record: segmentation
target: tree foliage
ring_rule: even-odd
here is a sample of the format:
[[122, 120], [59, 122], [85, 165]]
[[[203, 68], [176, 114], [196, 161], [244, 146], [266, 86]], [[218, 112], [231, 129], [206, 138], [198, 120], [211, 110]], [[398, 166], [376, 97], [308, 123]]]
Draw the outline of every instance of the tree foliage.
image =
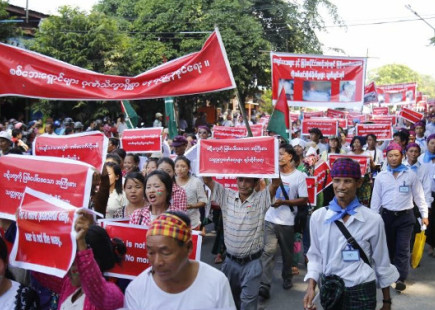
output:
[[0, 0], [0, 20], [2, 21], [0, 24], [0, 42], [7, 42], [8, 38], [9, 38], [20, 33], [19, 29], [20, 28], [16, 27], [16, 23], [8, 22], [8, 20], [12, 20], [16, 18], [13, 16], [9, 16], [8, 12], [6, 10], [8, 3], [7, 1]]

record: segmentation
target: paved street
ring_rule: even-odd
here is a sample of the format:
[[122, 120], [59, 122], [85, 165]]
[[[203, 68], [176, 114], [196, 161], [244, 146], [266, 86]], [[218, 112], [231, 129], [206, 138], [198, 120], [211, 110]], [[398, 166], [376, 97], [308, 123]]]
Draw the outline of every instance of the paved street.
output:
[[[411, 270], [409, 278], [407, 282], [407, 288], [403, 293], [399, 294], [392, 289], [393, 304], [392, 309], [397, 310], [408, 310], [413, 309], [424, 310], [435, 309], [435, 258], [429, 257], [426, 250], [420, 267], [414, 270]], [[299, 266], [300, 274], [294, 278], [294, 287], [288, 291], [282, 290], [282, 282], [280, 278], [281, 257], [277, 257], [277, 262], [274, 274], [274, 280], [271, 290], [271, 298], [266, 301], [260, 301], [259, 310], [297, 309], [302, 309], [302, 301], [306, 287], [306, 285], [303, 281], [306, 271], [305, 265], [301, 262]], [[203, 240], [201, 261], [202, 260], [219, 269], [220, 265], [214, 265], [214, 257], [211, 253], [211, 249], [214, 241], [214, 234], [210, 231]], [[381, 307], [382, 295], [379, 289], [378, 294], [378, 301], [379, 309]], [[214, 225], [208, 225], [207, 229], [212, 229]], [[317, 309], [322, 309], [319, 303]]]

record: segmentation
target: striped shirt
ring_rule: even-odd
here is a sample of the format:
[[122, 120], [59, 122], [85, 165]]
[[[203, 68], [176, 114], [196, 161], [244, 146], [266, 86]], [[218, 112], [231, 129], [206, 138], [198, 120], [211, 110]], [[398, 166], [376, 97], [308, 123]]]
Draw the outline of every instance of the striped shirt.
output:
[[224, 231], [224, 238], [226, 247], [229, 254], [239, 257], [244, 257], [255, 253], [263, 249], [264, 239], [264, 222], [265, 214], [272, 202], [271, 201], [270, 193], [268, 188], [258, 192], [253, 192], [242, 204], [238, 192], [228, 188], [224, 188], [221, 184], [214, 182], [214, 186], [211, 200], [216, 202], [221, 207], [223, 219]]

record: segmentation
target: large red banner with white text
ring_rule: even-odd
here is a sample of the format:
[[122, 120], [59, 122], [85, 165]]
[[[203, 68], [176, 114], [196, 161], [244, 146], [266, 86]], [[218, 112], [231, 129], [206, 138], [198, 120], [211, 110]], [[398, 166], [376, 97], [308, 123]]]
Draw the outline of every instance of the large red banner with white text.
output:
[[0, 96], [16, 96], [64, 100], [141, 99], [180, 96], [203, 93], [235, 88], [235, 83], [219, 31], [216, 29], [205, 42], [201, 51], [190, 54], [173, 60], [133, 77], [106, 75], [87, 70], [40, 54], [16, 47], [0, 43]]
[[162, 127], [153, 127], [151, 128], [129, 129], [124, 130], [123, 134], [120, 140], [122, 148], [128, 153], [146, 153], [161, 152], [162, 148]]
[[278, 158], [278, 149], [279, 145], [278, 140], [274, 137], [251, 137], [253, 138], [233, 139], [220, 140], [214, 139], [200, 140], [198, 149], [199, 167], [199, 175], [204, 176], [235, 176], [260, 177], [258, 178], [267, 177], [274, 178], [279, 175]]
[[318, 128], [322, 132], [323, 136], [337, 136], [338, 134], [338, 121], [333, 119], [303, 119], [302, 122], [302, 135], [310, 135], [309, 130], [313, 128]]
[[15, 220], [15, 213], [21, 201], [26, 186], [39, 191], [47, 193], [76, 207], [88, 207], [92, 182], [92, 178], [94, 171], [93, 167], [85, 163], [68, 159], [53, 157], [21, 155], [8, 155], [0, 157], [0, 217], [8, 219]]
[[381, 104], [386, 104], [391, 105], [396, 104], [408, 104], [416, 102], [416, 95], [417, 83], [403, 83], [401, 84], [383, 85], [375, 87], [378, 94], [378, 99]]
[[[108, 276], [112, 276], [120, 278], [133, 279], [150, 266], [147, 253], [146, 242], [146, 236], [148, 228], [144, 226], [127, 224], [116, 221], [104, 220], [100, 223], [106, 230], [110, 238], [118, 238], [124, 241], [127, 248], [127, 252], [121, 265], [114, 265], [116, 266], [104, 274]], [[200, 261], [202, 238], [198, 231], [192, 231], [192, 240], [193, 246], [189, 258]]]
[[101, 171], [107, 154], [108, 139], [102, 132], [85, 132], [71, 135], [50, 135], [46, 134], [36, 137], [33, 146], [33, 154], [39, 156], [51, 156], [76, 160], [90, 164], [100, 171]]
[[357, 124], [356, 129], [356, 136], [364, 136], [364, 137], [370, 134], [374, 134], [376, 137], [378, 141], [392, 140], [393, 138], [393, 129], [391, 124]]
[[241, 126], [237, 127], [219, 126], [214, 126], [213, 129], [213, 138], [218, 139], [226, 139], [243, 138], [247, 136], [247, 128]]
[[284, 88], [289, 106], [343, 108], [361, 108], [363, 103], [366, 59], [362, 58], [338, 57], [315, 55], [303, 55], [271, 52], [272, 78], [272, 94], [273, 102], [275, 103], [282, 88]]
[[336, 160], [340, 158], [350, 158], [356, 161], [360, 164], [361, 174], [363, 177], [368, 171], [370, 160], [371, 159], [367, 156], [357, 155], [337, 154], [328, 154], [328, 158], [330, 166], [332, 167], [334, 162]]
[[75, 259], [76, 247], [75, 233], [73, 229], [75, 218], [75, 214], [78, 209], [66, 203], [47, 194], [27, 188], [26, 187], [22, 201], [17, 213], [17, 235], [10, 256], [11, 264], [14, 266], [53, 275], [59, 277], [64, 277]]

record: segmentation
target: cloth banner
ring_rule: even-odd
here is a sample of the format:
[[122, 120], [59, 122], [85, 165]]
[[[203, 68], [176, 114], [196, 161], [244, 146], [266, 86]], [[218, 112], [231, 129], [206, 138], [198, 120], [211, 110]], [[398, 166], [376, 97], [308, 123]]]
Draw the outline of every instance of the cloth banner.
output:
[[35, 190], [47, 193], [54, 197], [62, 200], [76, 207], [88, 207], [92, 182], [92, 178], [94, 171], [93, 167], [83, 162], [60, 158], [44, 156], [14, 155], [0, 156], [0, 218], [15, 220], [15, 213], [20, 204], [26, 185]]
[[171, 96], [180, 96], [232, 89], [236, 87], [233, 76], [219, 31], [216, 29], [205, 42], [201, 50], [173, 60], [133, 77], [106, 75], [87, 70], [31, 51], [5, 44], [0, 44], [0, 96], [16, 96], [62, 100], [101, 100], [142, 99], [159, 98]]
[[[127, 252], [121, 265], [117, 265], [105, 273], [106, 276], [111, 276], [119, 278], [131, 279], [132, 280], [150, 266], [147, 254], [146, 241], [146, 236], [148, 227], [140, 225], [135, 225], [123, 223], [118, 221], [106, 220], [101, 220], [100, 225], [105, 228], [110, 238], [118, 238], [124, 241], [127, 248]], [[192, 239], [193, 247], [189, 258], [195, 260], [200, 260], [202, 237], [198, 231], [192, 231]]]
[[216, 139], [228, 139], [243, 138], [247, 136], [247, 128], [244, 126], [233, 127], [223, 126], [214, 126], [213, 129], [213, 138]]
[[10, 256], [10, 261], [11, 265], [22, 268], [45, 273], [59, 277], [64, 277], [74, 261], [76, 252], [76, 233], [74, 229], [77, 208], [61, 200], [55, 198], [49, 195], [26, 187], [23, 196], [20, 207], [18, 209], [16, 222], [17, 226], [17, 232], [15, 241]]
[[387, 107], [373, 107], [372, 112], [373, 115], [389, 115], [389, 108]]
[[[262, 124], [252, 124], [254, 125], [250, 125], [251, 131], [253, 135], [253, 137], [258, 137], [263, 136], [263, 130], [264, 128]], [[234, 127], [237, 128], [238, 128], [238, 126]]]
[[356, 129], [356, 136], [366, 136], [369, 134], [374, 134], [376, 137], [378, 141], [382, 141], [391, 140], [393, 139], [393, 129], [391, 125], [392, 124], [357, 124]]
[[359, 155], [336, 154], [328, 154], [328, 158], [330, 167], [332, 167], [334, 162], [338, 159], [341, 158], [348, 158], [352, 159], [356, 161], [360, 164], [361, 174], [363, 177], [368, 171], [370, 161], [370, 157], [369, 156]]
[[321, 192], [330, 185], [332, 184], [332, 178], [330, 172], [330, 167], [327, 162], [323, 161], [319, 161], [321, 162], [317, 162], [314, 171], [314, 176], [316, 179], [316, 183], [317, 187], [316, 190], [316, 194]]
[[96, 131], [91, 132], [86, 132], [69, 135], [51, 135], [45, 134], [36, 137], [33, 146], [33, 154], [37, 156], [50, 156], [70, 159], [84, 162], [91, 165], [101, 172], [102, 170], [107, 153], [108, 143], [108, 138], [103, 133]]
[[124, 149], [128, 153], [145, 153], [162, 152], [162, 135], [163, 127], [149, 127], [151, 128], [129, 129], [124, 130], [123, 134], [120, 140], [120, 147]]
[[378, 94], [378, 101], [382, 104], [392, 105], [405, 104], [415, 103], [416, 95], [417, 83], [403, 83], [399, 84], [383, 85], [375, 87]]
[[302, 120], [302, 124], [301, 126], [302, 130], [301, 134], [304, 135], [310, 135], [309, 130], [313, 128], [317, 128], [321, 130], [323, 136], [337, 136], [338, 134], [338, 121], [333, 119], [304, 119]]
[[275, 178], [279, 176], [278, 155], [279, 141], [274, 137], [253, 137], [241, 139], [227, 139], [223, 140], [213, 139], [199, 140], [197, 150], [198, 152], [199, 176], [232, 176], [236, 177], [243, 176], [255, 178]]
[[405, 108], [401, 108], [403, 109], [399, 112], [399, 116], [413, 123], [415, 123], [423, 119], [424, 115], [421, 113], [414, 111], [411, 109]]
[[308, 202], [313, 206], [317, 205], [317, 193], [316, 178], [314, 177], [306, 177], [307, 190], [308, 196]]
[[289, 106], [316, 107], [360, 109], [363, 104], [366, 58], [337, 57], [318, 55], [306, 55], [271, 52], [272, 80], [272, 96], [274, 105], [283, 87], [285, 90]]

